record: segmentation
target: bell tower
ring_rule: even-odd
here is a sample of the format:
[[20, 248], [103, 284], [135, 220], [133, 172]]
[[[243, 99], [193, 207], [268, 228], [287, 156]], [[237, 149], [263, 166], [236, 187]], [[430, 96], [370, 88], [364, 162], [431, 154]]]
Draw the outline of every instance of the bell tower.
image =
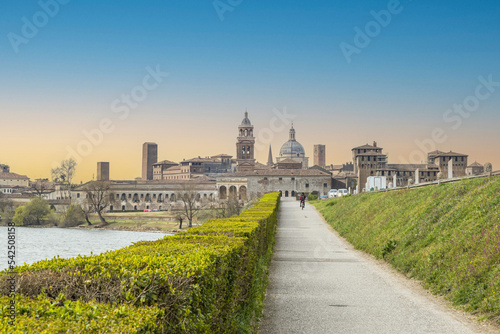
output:
[[252, 172], [255, 170], [255, 161], [254, 154], [255, 138], [253, 134], [254, 128], [250, 121], [248, 117], [248, 112], [245, 112], [245, 117], [239, 127], [239, 135], [237, 139], [237, 171]]

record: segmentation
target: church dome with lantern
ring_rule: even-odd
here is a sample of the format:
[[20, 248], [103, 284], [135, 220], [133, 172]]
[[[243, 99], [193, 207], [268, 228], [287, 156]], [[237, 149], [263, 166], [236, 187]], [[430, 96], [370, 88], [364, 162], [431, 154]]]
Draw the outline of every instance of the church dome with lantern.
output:
[[289, 139], [286, 143], [285, 142], [281, 148], [280, 153], [280, 157], [294, 158], [297, 157], [305, 157], [305, 151], [303, 147], [295, 138], [295, 130], [292, 124], [292, 128], [290, 130], [290, 135]]
[[290, 159], [296, 162], [300, 162], [302, 164], [302, 168], [308, 168], [308, 159], [305, 154], [305, 150], [303, 146], [296, 140], [296, 132], [292, 124], [289, 134], [289, 140], [282, 145], [280, 152], [279, 157], [277, 157], [277, 162], [281, 162]]

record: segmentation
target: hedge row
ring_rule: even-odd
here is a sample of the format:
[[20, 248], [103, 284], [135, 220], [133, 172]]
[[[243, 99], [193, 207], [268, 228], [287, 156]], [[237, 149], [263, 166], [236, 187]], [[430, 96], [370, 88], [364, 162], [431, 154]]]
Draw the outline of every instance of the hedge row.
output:
[[[279, 203], [279, 193], [266, 194], [256, 205], [235, 218], [209, 221], [202, 226], [191, 229], [187, 232], [152, 242], [140, 242], [125, 248], [97, 255], [63, 259], [57, 258], [18, 268], [16, 288], [19, 296], [17, 321], [19, 328], [33, 326], [39, 332], [56, 330], [72, 332], [84, 325], [69, 316], [62, 324], [54, 319], [63, 309], [76, 307], [87, 310], [96, 309], [96, 323], [105, 318], [106, 332], [201, 333], [223, 332], [230, 333], [238, 331], [242, 313], [248, 314], [246, 307], [254, 296], [254, 283], [260, 279], [256, 277], [261, 258], [268, 253], [273, 244]], [[46, 305], [50, 311], [41, 317], [34, 312], [20, 312], [37, 304]], [[8, 276], [4, 271], [0, 276], [0, 290], [2, 295], [7, 295], [9, 287]], [[4, 330], [7, 322], [4, 314], [1, 326]], [[128, 322], [122, 320], [123, 316], [130, 318]], [[115, 312], [125, 308], [119, 315]], [[125, 331], [121, 326], [129, 326]]]

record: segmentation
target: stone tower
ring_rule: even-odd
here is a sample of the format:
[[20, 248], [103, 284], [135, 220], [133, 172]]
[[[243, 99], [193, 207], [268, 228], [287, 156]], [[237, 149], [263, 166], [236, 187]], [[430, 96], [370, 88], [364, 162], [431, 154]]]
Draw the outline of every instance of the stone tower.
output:
[[248, 112], [245, 112], [245, 117], [239, 127], [239, 135], [237, 139], [237, 172], [253, 172], [255, 168], [254, 150], [255, 142], [255, 138], [253, 134], [253, 130], [254, 128], [250, 121], [248, 117]]
[[147, 142], [143, 144], [142, 171], [142, 180], [153, 180], [153, 164], [158, 163], [158, 145], [155, 143]]
[[96, 180], [99, 181], [109, 181], [110, 179], [110, 166], [109, 162], [98, 162], [97, 165], [97, 176]]
[[314, 145], [314, 165], [320, 166], [321, 167], [325, 167], [326, 165], [326, 147], [325, 145], [317, 144], [319, 145]]

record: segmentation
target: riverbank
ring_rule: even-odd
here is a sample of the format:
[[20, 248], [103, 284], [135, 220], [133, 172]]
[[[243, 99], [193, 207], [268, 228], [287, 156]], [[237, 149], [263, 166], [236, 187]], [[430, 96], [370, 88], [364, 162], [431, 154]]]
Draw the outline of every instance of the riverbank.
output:
[[[187, 224], [183, 222], [183, 228], [179, 230], [179, 223], [155, 222], [111, 222], [107, 225], [103, 226], [98, 225], [97, 223], [92, 225], [81, 225], [73, 228], [82, 229], [94, 229], [111, 230], [124, 231], [147, 232], [170, 233], [176, 233], [188, 230], [187, 229]], [[198, 224], [194, 224], [193, 226], [198, 226]]]
[[[104, 215], [107, 225], [102, 226], [99, 217], [94, 214], [90, 215], [89, 219], [92, 225], [83, 222], [80, 224], [70, 224], [70, 226], [64, 226], [62, 223], [58, 225], [54, 224], [31, 225], [22, 227], [37, 228], [53, 228], [76, 229], [96, 229], [122, 231], [147, 232], [169, 233], [173, 234], [187, 230], [188, 221], [184, 219], [182, 229], [179, 228], [179, 223], [169, 211], [163, 212], [155, 212], [145, 213], [141, 212], [113, 213], [108, 213]], [[199, 226], [210, 217], [206, 217], [193, 222], [193, 227]], [[7, 226], [7, 221], [0, 221], [0, 226]]]

